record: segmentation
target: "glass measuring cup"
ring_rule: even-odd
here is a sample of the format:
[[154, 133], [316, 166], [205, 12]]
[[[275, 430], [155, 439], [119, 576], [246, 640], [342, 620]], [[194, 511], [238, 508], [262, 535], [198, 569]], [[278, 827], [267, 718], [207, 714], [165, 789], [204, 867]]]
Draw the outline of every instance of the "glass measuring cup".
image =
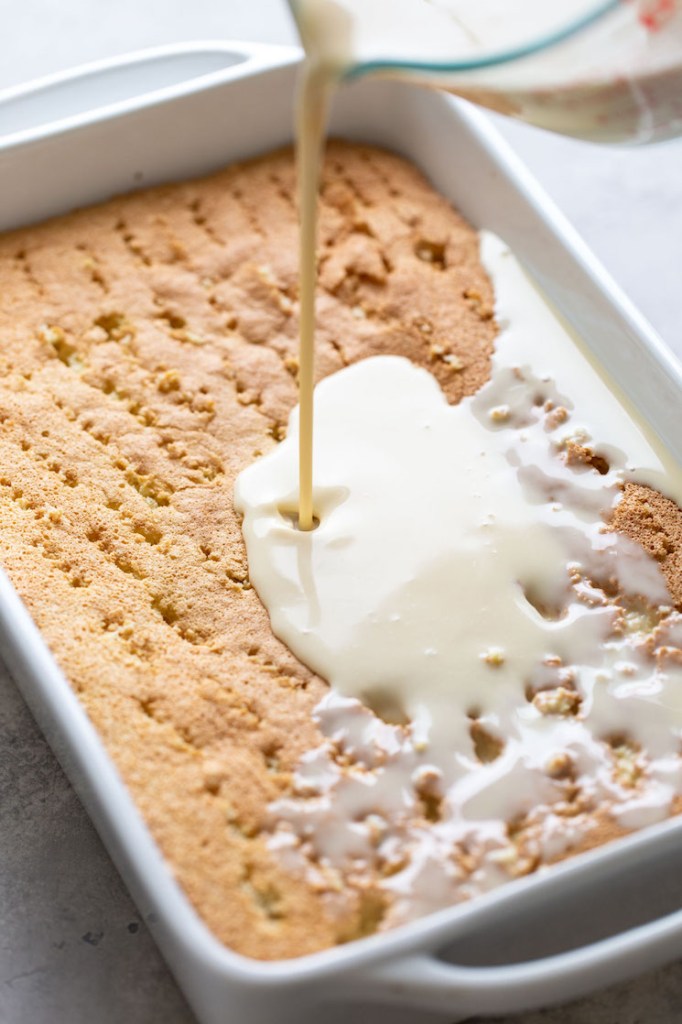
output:
[[498, 111], [561, 133], [602, 142], [647, 142], [682, 134], [682, 0], [518, 0], [289, 0], [309, 58], [338, 69], [340, 77], [354, 78], [369, 74], [407, 79], [447, 90]]

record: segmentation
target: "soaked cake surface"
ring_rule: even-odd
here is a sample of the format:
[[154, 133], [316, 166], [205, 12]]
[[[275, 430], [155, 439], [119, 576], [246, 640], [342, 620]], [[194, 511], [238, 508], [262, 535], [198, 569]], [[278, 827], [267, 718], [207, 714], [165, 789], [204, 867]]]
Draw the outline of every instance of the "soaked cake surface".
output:
[[[300, 418], [296, 409], [285, 442], [241, 473], [236, 484], [237, 505], [243, 512], [251, 581], [268, 609], [275, 634], [331, 684], [331, 694], [315, 712], [328, 743], [307, 757], [296, 779], [296, 797], [275, 804], [276, 847], [300, 870], [334, 866], [341, 883], [367, 884], [375, 874], [385, 903], [384, 928], [483, 892], [507, 880], [509, 869], [524, 873], [590, 839], [602, 816], [616, 826], [640, 828], [668, 817], [682, 788], [682, 665], [671, 654], [682, 639], [682, 617], [674, 613], [659, 564], [643, 547], [608, 525], [628, 483], [649, 481], [682, 501], [682, 472], [648, 440], [645, 424], [628, 412], [499, 238], [482, 231], [481, 254], [494, 286], [498, 334], [489, 381], [473, 396], [449, 405], [431, 374], [401, 358], [385, 356], [362, 361], [321, 381], [316, 390], [315, 506], [320, 525], [310, 533], [296, 528], [289, 513], [296, 501]], [[523, 821], [523, 854], [509, 828]], [[376, 730], [363, 704], [384, 720]]]
[[[393, 854], [363, 867], [328, 863], [279, 827], [303, 797], [311, 757], [326, 759], [325, 771], [351, 779], [366, 770], [361, 744], [352, 751], [330, 742], [333, 717], [343, 713], [324, 681], [307, 670], [274, 635], [251, 583], [232, 489], [240, 472], [283, 439], [297, 394], [297, 227], [291, 154], [283, 151], [225, 171], [213, 178], [144, 191], [0, 239], [1, 332], [0, 431], [0, 549], [3, 564], [101, 735], [178, 879], [214, 933], [236, 950], [262, 959], [295, 956], [370, 933], [398, 919], [396, 893], [382, 883], [402, 868], [399, 841]], [[404, 162], [379, 150], [334, 143], [326, 161], [321, 218], [318, 376], [325, 377], [368, 356], [401, 356], [431, 372], [451, 404], [476, 394], [489, 379], [496, 334], [492, 287], [480, 260], [478, 235]], [[610, 525], [651, 552], [668, 586], [670, 608], [682, 602], [682, 514], [669, 497], [641, 483], [627, 483]], [[564, 797], [552, 810], [568, 823], [585, 814], [595, 822], [546, 859], [600, 842], [628, 826], [609, 815], [609, 802], [577, 789], [569, 765], [553, 766]], [[537, 867], [533, 810], [500, 823], [506, 850], [495, 869], [509, 879]], [[628, 606], [652, 658], [678, 658], [674, 611]], [[647, 770], [647, 753], [614, 732], [605, 747], [615, 785], [633, 793]], [[438, 786], [418, 772], [411, 778], [413, 818], [426, 833], [437, 824]], [[371, 746], [400, 743], [406, 728], [360, 707], [352, 711]], [[547, 680], [529, 698], [575, 714], [575, 688]], [[457, 838], [447, 853], [465, 885], [480, 855]], [[471, 719], [477, 757], [494, 762], [495, 732]], [[569, 455], [597, 476], [593, 452], [577, 447]], [[380, 838], [381, 820], [365, 823]]]

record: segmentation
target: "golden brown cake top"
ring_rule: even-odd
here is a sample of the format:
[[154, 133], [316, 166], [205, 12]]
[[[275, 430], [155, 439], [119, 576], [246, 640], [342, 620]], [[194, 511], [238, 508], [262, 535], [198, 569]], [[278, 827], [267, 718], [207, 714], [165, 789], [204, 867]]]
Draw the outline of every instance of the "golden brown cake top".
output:
[[[341, 941], [368, 927], [359, 895], [340, 913], [325, 914], [317, 892], [275, 867], [260, 835], [268, 803], [285, 791], [298, 757], [319, 741], [310, 713], [325, 688], [272, 637], [266, 615], [249, 584], [239, 522], [231, 504], [234, 478], [242, 468], [281, 437], [296, 396], [297, 226], [291, 153], [281, 152], [201, 181], [144, 191], [0, 239], [1, 441], [4, 472], [0, 494], [2, 561], [99, 731], [180, 882], [213, 930], [228, 944], [252, 956], [292, 956]], [[453, 400], [474, 392], [486, 377], [494, 333], [489, 285], [478, 262], [476, 235], [415, 171], [393, 155], [335, 143], [329, 149], [321, 218], [319, 376], [370, 353], [401, 352], [431, 368]]]
[[[285, 871], [266, 847], [268, 804], [290, 791], [292, 773], [301, 756], [321, 741], [311, 713], [326, 689], [272, 635], [266, 615], [249, 583], [240, 525], [231, 501], [235, 476], [281, 438], [297, 393], [297, 229], [292, 158], [287, 150], [194, 182], [140, 192], [0, 238], [0, 454], [0, 553], [3, 564], [101, 735], [174, 872], [199, 912], [222, 941], [248, 955], [270, 959], [299, 955], [365, 934], [376, 927], [383, 908], [372, 887], [349, 887], [340, 900], [327, 886]], [[318, 376], [371, 354], [400, 353], [432, 370], [452, 402], [474, 393], [487, 378], [495, 332], [490, 285], [479, 263], [477, 234], [406, 163], [377, 149], [334, 143], [328, 150], [321, 215]], [[614, 524], [657, 553], [676, 601], [682, 599], [679, 537], [682, 515], [669, 501], [646, 488], [629, 487]]]

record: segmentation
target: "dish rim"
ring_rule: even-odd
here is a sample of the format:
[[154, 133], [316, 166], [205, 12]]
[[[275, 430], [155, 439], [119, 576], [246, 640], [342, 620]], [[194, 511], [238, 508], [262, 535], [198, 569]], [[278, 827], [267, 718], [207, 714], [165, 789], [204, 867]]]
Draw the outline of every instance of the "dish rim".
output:
[[[148, 894], [161, 923], [187, 952], [221, 975], [260, 986], [297, 987], [302, 981], [334, 978], [418, 951], [438, 949], [456, 938], [471, 919], [486, 918], [499, 907], [523, 901], [529, 891], [538, 892], [564, 884], [561, 880], [601, 871], [604, 865], [634, 857], [646, 846], [663, 845], [668, 836], [682, 834], [682, 818], [672, 818], [513, 881], [468, 903], [447, 907], [392, 930], [291, 959], [261, 961], [236, 952], [213, 935], [176, 881], [98, 734], [3, 570], [0, 574], [0, 643], [20, 675], [25, 670], [29, 676], [28, 691], [43, 689], [45, 719], [49, 713], [62, 731], [54, 743], [67, 761], [72, 761], [95, 797], [111, 818], [118, 817], [118, 825], [108, 823], [111, 834], [102, 837], [111, 853], [110, 841], [123, 852], [140, 890]], [[611, 279], [494, 128], [479, 112], [448, 99], [496, 158], [509, 177], [527, 192], [561, 245], [581, 263], [609, 301], [628, 319], [641, 344], [673, 377], [682, 395], [682, 368], [668, 348]], [[299, 61], [300, 53], [296, 48], [234, 43], [185, 44], [187, 52], [207, 47], [226, 53], [241, 50], [245, 59], [221, 71], [148, 94], [142, 99], [109, 105], [84, 117], [66, 119], [0, 138], [0, 154], [182, 98]], [[74, 72], [63, 72], [0, 95], [0, 103], [74, 77]], [[84, 74], [117, 64], [119, 57], [76, 69]], [[179, 52], [173, 45], [143, 52], [150, 54]], [[27, 699], [37, 718], [41, 718], [34, 695]], [[68, 773], [79, 794], [83, 787]], [[54, 729], [44, 728], [52, 744]], [[27, 696], [23, 684], [17, 681], [21, 693]]]

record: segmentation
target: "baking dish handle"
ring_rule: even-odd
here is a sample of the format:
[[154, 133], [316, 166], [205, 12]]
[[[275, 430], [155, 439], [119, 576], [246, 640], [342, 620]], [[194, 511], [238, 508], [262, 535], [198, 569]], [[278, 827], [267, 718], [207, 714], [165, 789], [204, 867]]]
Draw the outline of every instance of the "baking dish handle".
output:
[[545, 958], [520, 963], [486, 967], [453, 965], [439, 959], [435, 953], [418, 954], [375, 967], [362, 978], [369, 984], [363, 992], [367, 997], [424, 1011], [431, 1010], [461, 1015], [510, 1013], [577, 998], [589, 992], [671, 961], [682, 954], [682, 909], [665, 917], [595, 943]]
[[18, 143], [34, 141], [45, 135], [51, 135], [171, 100], [195, 91], [291, 63], [300, 59], [300, 51], [294, 47], [255, 43], [210, 41], [174, 44], [142, 50], [90, 63], [0, 91], [0, 151]]

